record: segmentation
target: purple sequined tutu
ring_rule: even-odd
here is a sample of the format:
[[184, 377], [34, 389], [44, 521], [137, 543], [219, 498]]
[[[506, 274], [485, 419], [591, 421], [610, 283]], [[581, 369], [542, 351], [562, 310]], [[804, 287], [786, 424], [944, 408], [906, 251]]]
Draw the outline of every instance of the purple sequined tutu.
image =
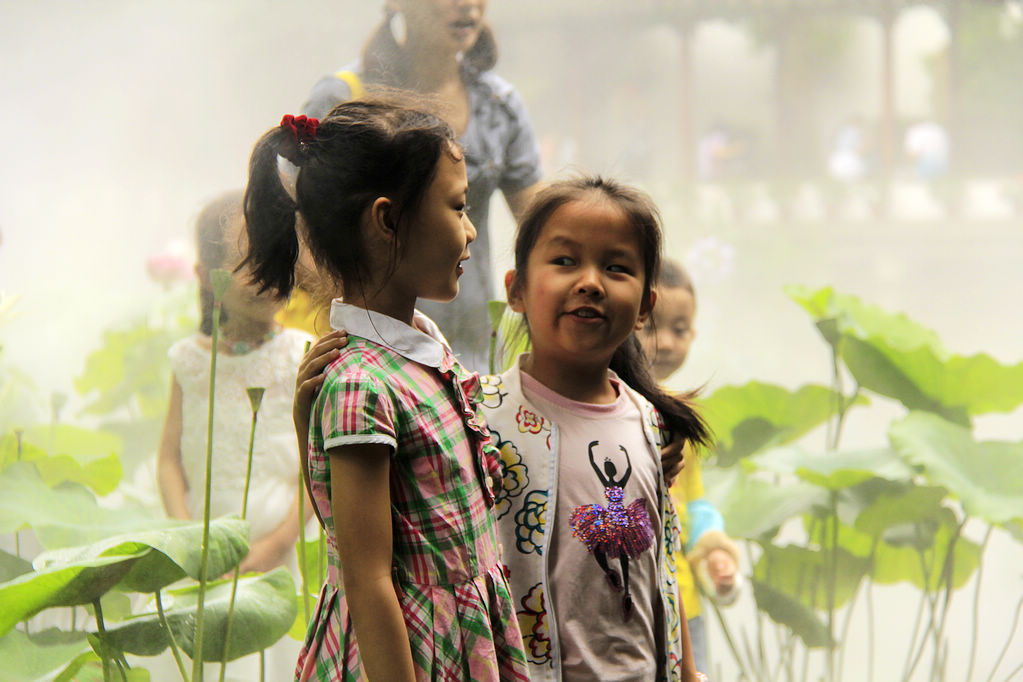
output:
[[645, 498], [638, 498], [627, 506], [623, 505], [624, 492], [621, 487], [611, 486], [604, 490], [609, 503], [606, 508], [597, 504], [584, 505], [575, 509], [570, 518], [570, 523], [574, 536], [580, 539], [591, 553], [598, 551], [611, 558], [626, 557], [635, 558], [652, 545], [654, 534], [647, 511]]

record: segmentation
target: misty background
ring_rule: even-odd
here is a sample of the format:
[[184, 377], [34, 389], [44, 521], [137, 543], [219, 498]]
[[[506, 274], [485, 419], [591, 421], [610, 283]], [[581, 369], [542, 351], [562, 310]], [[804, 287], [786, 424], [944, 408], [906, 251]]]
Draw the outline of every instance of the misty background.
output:
[[[542, 144], [547, 179], [577, 170], [605, 173], [639, 185], [652, 194], [666, 217], [667, 254], [690, 267], [697, 287], [697, 333], [689, 361], [671, 387], [714, 389], [755, 379], [793, 388], [830, 377], [830, 356], [806, 314], [782, 290], [787, 285], [830, 286], [893, 312], [900, 311], [935, 331], [951, 351], [965, 355], [986, 352], [1007, 365], [1023, 361], [1023, 317], [1018, 299], [1023, 283], [1023, 133], [1023, 10], [1015, 2], [960, 2], [959, 41], [951, 53], [945, 2], [673, 2], [605, 0], [491, 0], [486, 12], [500, 43], [497, 71], [521, 91]], [[193, 262], [193, 222], [204, 202], [225, 190], [243, 186], [251, 145], [286, 113], [298, 113], [314, 82], [354, 60], [382, 16], [382, 2], [361, 0], [273, 2], [263, 0], [155, 3], [116, 0], [0, 2], [0, 79], [3, 162], [0, 166], [0, 291], [19, 297], [13, 318], [1, 328], [4, 360], [29, 375], [42, 395], [66, 394], [68, 419], [82, 402], [71, 384], [106, 329], [145, 313], [168, 291], [147, 275], [146, 259], [167, 252]], [[986, 627], [1008, 634], [1015, 622], [1010, 608], [1023, 590], [1021, 547], [996, 532], [980, 601]], [[922, 118], [938, 120], [954, 134], [945, 184], [931, 187], [916, 178], [901, 141], [907, 125]], [[838, 130], [855, 115], [874, 133], [875, 168], [865, 181], [849, 191], [829, 176], [827, 161]], [[698, 141], [716, 124], [727, 128], [740, 149], [727, 175], [714, 182], [696, 182]], [[880, 587], [878, 642], [906, 628], [912, 603], [899, 588]], [[853, 448], [879, 445], [897, 409], [850, 417], [844, 441]], [[885, 112], [882, 36], [874, 9], [892, 7], [892, 130], [876, 132]], [[977, 418], [977, 438], [1020, 441], [1023, 412]], [[508, 269], [513, 225], [501, 199], [494, 200], [494, 268]], [[710, 613], [711, 656], [725, 681], [735, 675]], [[1004, 638], [981, 643], [977, 659], [993, 664]], [[1023, 663], [1023, 645], [1016, 644], [1001, 671]], [[848, 652], [854, 656], [863, 633], [853, 627]], [[753, 609], [741, 602], [728, 613], [732, 619]], [[45, 415], [48, 403], [23, 407]], [[962, 622], [972, 606], [961, 599]]]

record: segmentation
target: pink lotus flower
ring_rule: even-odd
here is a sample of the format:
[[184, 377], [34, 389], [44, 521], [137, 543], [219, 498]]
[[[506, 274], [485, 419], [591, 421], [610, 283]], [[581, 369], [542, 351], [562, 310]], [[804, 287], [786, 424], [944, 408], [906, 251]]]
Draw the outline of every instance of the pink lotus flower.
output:
[[194, 276], [193, 266], [190, 258], [187, 254], [187, 247], [177, 242], [171, 242], [162, 252], [149, 257], [146, 261], [146, 270], [149, 278], [167, 288], [178, 282], [190, 282]]

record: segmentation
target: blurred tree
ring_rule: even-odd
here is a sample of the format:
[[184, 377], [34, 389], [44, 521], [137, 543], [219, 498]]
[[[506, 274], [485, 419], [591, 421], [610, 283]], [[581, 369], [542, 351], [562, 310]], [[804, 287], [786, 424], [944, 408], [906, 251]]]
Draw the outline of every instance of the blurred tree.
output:
[[954, 28], [953, 42], [947, 49], [930, 56], [928, 64], [934, 83], [935, 110], [954, 121], [952, 163], [959, 173], [970, 175], [1017, 175], [1023, 170], [1023, 137], [1019, 133], [1019, 119], [1023, 106], [1023, 91], [1018, 87], [1023, 78], [1023, 10], [1018, 2], [963, 3]]

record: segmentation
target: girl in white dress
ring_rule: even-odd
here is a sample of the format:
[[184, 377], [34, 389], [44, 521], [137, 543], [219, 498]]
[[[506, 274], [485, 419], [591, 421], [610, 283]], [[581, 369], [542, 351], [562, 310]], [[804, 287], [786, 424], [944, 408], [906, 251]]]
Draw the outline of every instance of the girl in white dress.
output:
[[[264, 572], [286, 564], [298, 581], [295, 545], [299, 536], [298, 461], [294, 454], [295, 434], [291, 414], [296, 372], [309, 336], [301, 331], [280, 328], [273, 317], [285, 302], [251, 285], [247, 269], [235, 272], [222, 304], [215, 401], [211, 495], [211, 516], [241, 514], [251, 421], [251, 409], [246, 388], [265, 387], [255, 432], [252, 471], [246, 518], [251, 527], [250, 551], [241, 564], [241, 572]], [[213, 300], [209, 272], [220, 267], [232, 272], [243, 257], [244, 222], [241, 191], [227, 193], [207, 205], [198, 218], [196, 236], [198, 251], [196, 271], [199, 278], [202, 319], [199, 332], [175, 343], [168, 351], [173, 371], [170, 402], [158, 454], [158, 480], [165, 510], [171, 518], [202, 519], [203, 511]], [[266, 652], [267, 679], [291, 678], [300, 643], [286, 637]], [[258, 656], [251, 662], [229, 664], [228, 672], [234, 679], [258, 679]]]

